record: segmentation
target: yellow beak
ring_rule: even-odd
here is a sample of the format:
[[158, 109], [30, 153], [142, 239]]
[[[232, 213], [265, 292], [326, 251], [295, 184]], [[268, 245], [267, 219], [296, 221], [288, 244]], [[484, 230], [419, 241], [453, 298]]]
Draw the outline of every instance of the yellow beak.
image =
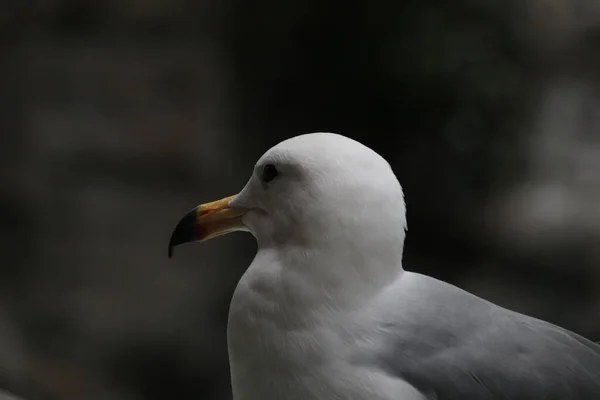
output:
[[175, 246], [190, 242], [201, 242], [228, 233], [245, 229], [242, 221], [242, 217], [246, 210], [230, 208], [228, 203], [236, 196], [231, 196], [223, 199], [200, 205], [189, 211], [179, 222], [175, 228], [170, 238], [168, 254], [170, 259], [173, 255], [173, 250]]

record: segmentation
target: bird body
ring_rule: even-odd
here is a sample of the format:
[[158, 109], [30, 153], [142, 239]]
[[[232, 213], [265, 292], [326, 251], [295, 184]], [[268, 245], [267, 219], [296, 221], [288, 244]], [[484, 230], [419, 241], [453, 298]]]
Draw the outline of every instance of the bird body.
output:
[[[423, 275], [406, 271], [371, 301], [353, 309], [317, 308], [310, 311], [295, 308], [285, 284], [268, 274], [264, 275], [250, 268], [236, 290], [231, 304], [228, 335], [234, 387], [242, 390], [234, 396], [239, 400], [290, 399], [290, 393], [298, 393], [300, 399], [383, 399], [387, 400], [422, 399], [511, 399], [569, 400], [595, 398], [600, 392], [600, 346], [580, 336], [552, 324], [505, 309], [449, 284]], [[336, 397], [341, 393], [353, 393], [348, 397]]]
[[442, 281], [403, 269], [402, 258], [406, 224], [403, 191], [388, 163], [371, 149], [341, 135], [317, 133], [290, 138], [266, 152], [256, 164], [252, 178], [238, 195], [195, 208], [181, 220], [171, 238], [170, 247], [192, 240], [202, 240], [235, 230], [249, 230], [258, 240], [258, 253], [235, 289], [229, 312], [228, 342], [234, 400], [577, 400], [600, 399], [600, 345], [557, 326], [506, 309]]

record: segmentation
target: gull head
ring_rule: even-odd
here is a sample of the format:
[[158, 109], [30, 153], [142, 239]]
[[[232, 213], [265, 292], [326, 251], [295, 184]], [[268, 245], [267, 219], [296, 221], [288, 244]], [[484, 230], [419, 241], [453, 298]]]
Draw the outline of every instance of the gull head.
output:
[[202, 241], [233, 231], [248, 231], [257, 239], [259, 251], [266, 249], [292, 249], [307, 257], [317, 249], [324, 254], [329, 249], [346, 254], [349, 262], [361, 262], [361, 254], [376, 254], [381, 261], [400, 267], [406, 226], [405, 207], [402, 189], [388, 162], [377, 153], [361, 143], [341, 135], [330, 133], [312, 133], [289, 138], [270, 149], [256, 162], [251, 176], [244, 188], [236, 195], [195, 207], [183, 217], [173, 232], [169, 246], [170, 256], [174, 246], [187, 242]]

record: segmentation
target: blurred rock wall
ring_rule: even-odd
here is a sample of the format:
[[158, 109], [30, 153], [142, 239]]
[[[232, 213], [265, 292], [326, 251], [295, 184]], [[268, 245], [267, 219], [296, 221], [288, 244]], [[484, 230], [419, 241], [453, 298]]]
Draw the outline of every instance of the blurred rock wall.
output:
[[598, 139], [599, 6], [593, 1], [475, 2], [412, 1], [393, 3], [338, 2], [150, 1], [27, 1], [0, 4], [3, 56], [0, 60], [0, 168], [0, 255], [0, 386], [31, 399], [226, 399], [230, 397], [225, 332], [229, 297], [255, 249], [251, 237], [234, 235], [198, 246], [184, 246], [173, 261], [166, 260], [167, 237], [180, 216], [197, 203], [229, 195], [243, 186], [255, 159], [276, 142], [299, 133], [322, 130], [339, 132], [361, 140], [389, 159], [404, 187], [408, 204], [407, 269], [433, 274], [504, 305], [556, 322], [596, 340], [600, 339], [599, 213], [600, 143]]

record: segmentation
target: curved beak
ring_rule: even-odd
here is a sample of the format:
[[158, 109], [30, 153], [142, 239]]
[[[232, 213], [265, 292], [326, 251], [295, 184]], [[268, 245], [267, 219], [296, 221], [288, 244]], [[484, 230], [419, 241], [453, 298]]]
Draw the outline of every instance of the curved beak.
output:
[[236, 231], [246, 230], [241, 218], [247, 210], [231, 208], [228, 203], [236, 196], [231, 196], [226, 198], [208, 203], [200, 205], [189, 211], [179, 222], [176, 226], [170, 238], [168, 253], [170, 259], [173, 255], [173, 250], [175, 246], [190, 242], [200, 242], [208, 240], [221, 235]]

